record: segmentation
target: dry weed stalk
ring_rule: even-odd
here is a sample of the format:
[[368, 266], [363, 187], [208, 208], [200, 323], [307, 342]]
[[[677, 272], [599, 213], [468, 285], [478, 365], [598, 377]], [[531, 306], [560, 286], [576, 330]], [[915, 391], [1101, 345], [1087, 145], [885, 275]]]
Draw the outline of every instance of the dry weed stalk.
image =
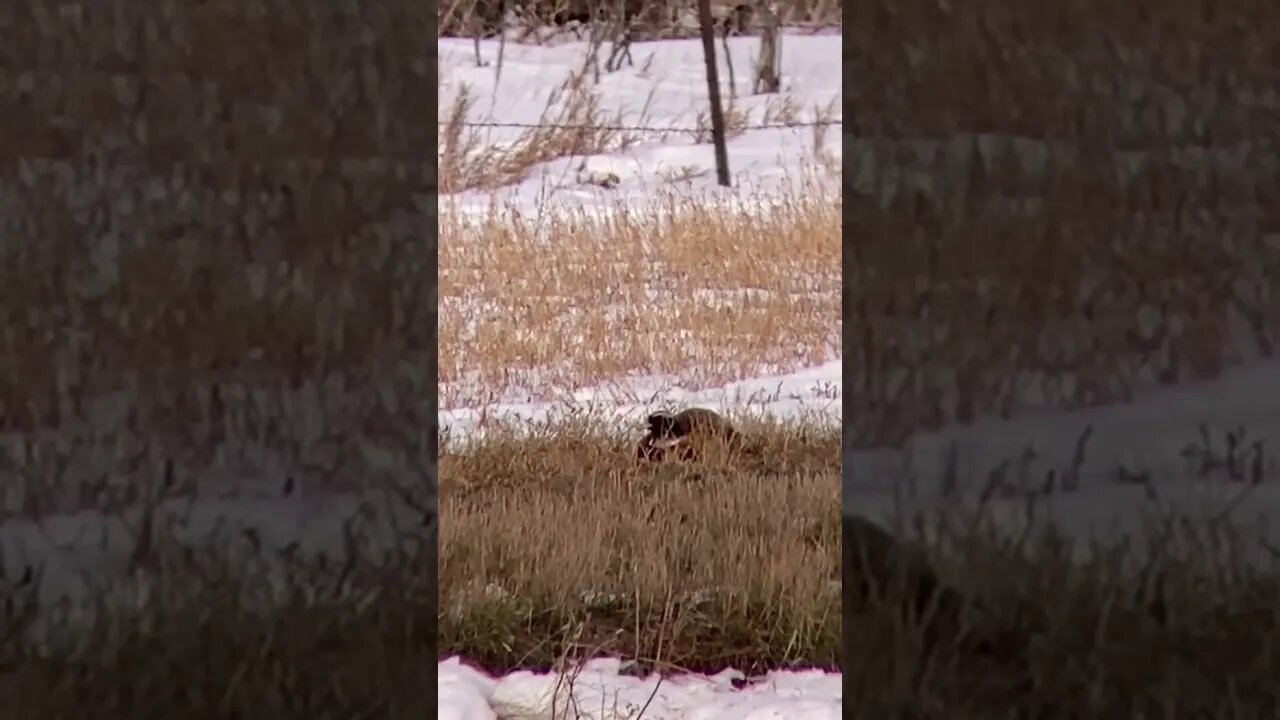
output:
[[583, 72], [570, 75], [550, 96], [538, 120], [512, 140], [497, 143], [490, 140], [495, 129], [471, 118], [470, 112], [476, 101], [467, 86], [461, 87], [440, 126], [440, 190], [444, 195], [475, 189], [491, 189], [520, 182], [535, 165], [561, 158], [605, 154], [625, 150], [639, 140], [641, 132], [620, 128], [648, 126], [647, 112], [643, 107], [637, 117], [625, 116], [621, 111], [607, 117], [600, 108], [599, 95], [586, 80]]

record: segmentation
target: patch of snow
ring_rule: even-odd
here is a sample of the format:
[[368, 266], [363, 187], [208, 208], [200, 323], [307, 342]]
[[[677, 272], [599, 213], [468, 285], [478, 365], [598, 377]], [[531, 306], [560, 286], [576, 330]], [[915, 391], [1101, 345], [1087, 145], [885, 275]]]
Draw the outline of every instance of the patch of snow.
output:
[[[1230, 369], [1214, 380], [1142, 391], [1129, 403], [1069, 412], [1038, 411], [1021, 413], [1007, 420], [992, 418], [913, 435], [902, 449], [859, 450], [845, 456], [844, 509], [884, 520], [902, 511], [936, 513], [958, 512], [999, 483], [1009, 491], [982, 501], [994, 520], [1011, 533], [1020, 533], [1029, 522], [1056, 529], [1069, 537], [1110, 546], [1125, 542], [1140, 548], [1159, 535], [1169, 518], [1180, 518], [1201, 529], [1227, 523], [1245, 542], [1236, 557], [1264, 563], [1274, 562], [1280, 541], [1280, 499], [1280, 466], [1273, 454], [1280, 445], [1280, 360], [1264, 360]], [[1029, 502], [1034, 499], [1034, 519], [1028, 515]]]
[[757, 417], [781, 419], [800, 419], [837, 424], [841, 421], [841, 361], [837, 359], [818, 366], [794, 372], [747, 379], [712, 388], [692, 389], [677, 386], [669, 376], [635, 376], [601, 387], [580, 388], [562, 402], [499, 402], [480, 407], [443, 410], [439, 416], [441, 431], [452, 442], [467, 442], [482, 433], [487, 422], [494, 421], [545, 424], [589, 412], [604, 420], [626, 425], [639, 424], [654, 408], [669, 406], [684, 407], [696, 405], [722, 411], [746, 411]]
[[494, 679], [463, 664], [456, 657], [438, 663], [440, 696], [438, 717], [482, 720], [498, 716], [506, 718], [551, 718], [553, 709], [562, 712], [571, 707], [571, 716], [588, 720], [618, 720], [642, 717], [648, 720], [835, 720], [841, 717], [841, 675], [819, 671], [770, 672], [763, 677], [749, 679], [736, 670], [725, 670], [714, 675], [686, 674], [664, 678], [657, 674], [637, 678], [624, 673], [623, 662], [615, 658], [594, 659], [567, 673], [541, 673], [519, 671]]
[[490, 704], [496, 682], [483, 673], [464, 665], [456, 657], [438, 663], [438, 720], [497, 720], [497, 716]]
[[[277, 602], [285, 597], [289, 559], [312, 560], [322, 555], [340, 562], [350, 550], [349, 539], [355, 539], [361, 552], [375, 558], [394, 548], [403, 529], [415, 527], [422, 519], [383, 491], [361, 494], [329, 494], [313, 497], [220, 499], [189, 497], [157, 503], [150, 523], [161, 536], [197, 553], [210, 547], [237, 559], [242, 568], [259, 567], [264, 571], [254, 596], [243, 601]], [[48, 642], [93, 622], [97, 612], [94, 601], [103, 601], [105, 607], [143, 607], [156, 590], [153, 560], [134, 558], [144, 523], [142, 507], [134, 507], [114, 517], [95, 511], [48, 515], [38, 520], [12, 518], [0, 523], [0, 588], [14, 590], [22, 584], [14, 579], [31, 571], [33, 598], [45, 612], [31, 632]]]

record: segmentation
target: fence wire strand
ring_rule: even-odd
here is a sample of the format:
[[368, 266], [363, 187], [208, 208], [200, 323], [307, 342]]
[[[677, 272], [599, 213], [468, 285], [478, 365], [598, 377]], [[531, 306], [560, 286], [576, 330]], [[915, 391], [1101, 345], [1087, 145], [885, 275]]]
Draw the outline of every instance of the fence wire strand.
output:
[[[704, 128], [653, 126], [637, 126], [586, 124], [536, 123], [477, 121], [462, 121], [453, 124], [463, 127], [474, 128], [541, 129], [568, 130], [593, 130], [617, 132], [658, 132], [700, 134], [709, 132], [710, 128]], [[835, 119], [785, 123], [768, 123], [753, 125], [743, 125], [733, 126], [735, 131], [799, 128], [809, 128], [842, 125], [842, 118]]]

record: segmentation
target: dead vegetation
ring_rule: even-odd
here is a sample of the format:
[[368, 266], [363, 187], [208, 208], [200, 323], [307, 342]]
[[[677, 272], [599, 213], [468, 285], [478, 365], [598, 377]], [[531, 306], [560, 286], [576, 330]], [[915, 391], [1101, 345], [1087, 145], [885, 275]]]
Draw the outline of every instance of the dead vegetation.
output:
[[[630, 463], [632, 444], [643, 422], [626, 432], [575, 421], [547, 427], [495, 430], [477, 444], [442, 457], [441, 601], [441, 655], [458, 654], [493, 672], [572, 667], [583, 659], [611, 653], [633, 661], [636, 672], [741, 669], [750, 675], [766, 668], [838, 667], [845, 679], [845, 710], [928, 718], [1132, 716], [1171, 711], [1230, 717], [1265, 716], [1280, 698], [1270, 670], [1280, 659], [1280, 585], [1257, 551], [1244, 551], [1252, 540], [1225, 521], [1202, 523], [1171, 514], [1128, 545], [1071, 540], [1040, 523], [1017, 532], [986, 503], [889, 514], [884, 526], [923, 552], [950, 594], [951, 612], [920, 602], [917, 586], [884, 586], [883, 592], [855, 593], [864, 578], [842, 576], [843, 605], [838, 612], [835, 587], [837, 437], [829, 431], [742, 422], [743, 430], [771, 449], [769, 466], [741, 456], [700, 463]], [[838, 656], [834, 644], [842, 628], [845, 645]], [[845, 573], [858, 567], [845, 556]]]
[[[392, 484], [426, 496], [434, 368], [434, 248], [422, 231], [434, 221], [432, 140], [420, 128], [432, 112], [429, 10], [417, 2], [383, 2], [375, 8], [281, 7], [230, 0], [211, 4], [116, 5], [20, 2], [5, 7], [0, 57], [0, 302], [0, 704], [25, 718], [204, 717], [423, 718], [434, 713], [420, 675], [434, 656], [434, 544], [407, 535], [397, 558], [298, 560], [294, 579], [275, 588], [259, 570], [262, 563], [284, 561], [260, 534], [238, 526], [212, 548], [178, 544], [159, 507], [226, 495], [249, 506], [262, 493], [282, 500]], [[115, 574], [152, 588], [151, 601], [135, 612], [91, 596], [97, 624], [66, 629], [65, 645], [44, 646], [28, 633], [36, 623], [59, 628], [80, 609], [45, 582]], [[99, 522], [92, 540], [62, 531], [88, 518]], [[250, 601], [280, 590], [275, 609]]]
[[[562, 83], [549, 93], [537, 119], [525, 122], [510, 122], [510, 118], [475, 112], [478, 104], [494, 102], [463, 83], [443, 95], [448, 105], [442, 108], [438, 127], [440, 193], [448, 195], [471, 191], [495, 190], [531, 178], [539, 166], [559, 159], [578, 160], [578, 169], [547, 174], [543, 181], [549, 194], [590, 183], [589, 175], [582, 172], [587, 157], [622, 153], [642, 143], [660, 143], [688, 139], [699, 145], [711, 143], [710, 121], [706, 111], [699, 111], [690, 123], [682, 124], [654, 117], [649, 108], [656, 86], [640, 107], [605, 111], [598, 78], [592, 79], [590, 61], [582, 69], [569, 72]], [[838, 161], [829, 153], [823, 138], [827, 130], [839, 124], [835, 102], [802, 109], [790, 95], [771, 95], [763, 104], [742, 100], [730, 101], [725, 109], [726, 134], [731, 139], [749, 130], [765, 128], [811, 128], [815, 135], [812, 165], [832, 176], [839, 174]]]
[[[1167, 713], [1177, 716], [1244, 717], [1269, 714], [1280, 696], [1280, 688], [1266, 671], [1280, 658], [1275, 649], [1280, 633], [1280, 615], [1274, 608], [1280, 589], [1272, 533], [1247, 510], [1248, 495], [1259, 492], [1231, 474], [1202, 467], [1188, 478], [1117, 466], [1115, 475], [1094, 471], [1086, 486], [1077, 484], [1079, 467], [1089, 461], [1090, 427], [1085, 427], [1069, 467], [1027, 466], [1028, 452], [992, 462], [990, 469], [949, 452], [936, 476], [870, 476], [865, 466], [854, 466], [855, 488], [893, 483], [899, 490], [889, 526], [926, 553], [947, 593], [926, 612], [903, 620], [883, 598], [861, 606], [847, 589], [860, 584], [848, 574], [857, 567], [846, 554], [844, 679], [857, 689], [854, 707], [919, 717], [1133, 717]], [[854, 489], [846, 497], [846, 511], [885, 513], [886, 506], [858, 507], [877, 500]], [[1093, 503], [1074, 502], [1070, 495], [1095, 492]], [[1243, 430], [1230, 429], [1228, 447], [1236, 447]], [[915, 490], [941, 486], [942, 496]], [[1202, 428], [1205, 444], [1217, 432]]]
[[845, 650], [841, 667], [846, 685], [845, 709], [886, 711], [914, 717], [1137, 717], [1171, 713], [1176, 716], [1249, 717], [1270, 715], [1280, 701], [1280, 691], [1270, 670], [1280, 659], [1276, 649], [1280, 633], [1280, 586], [1270, 568], [1251, 566], [1223, 551], [1234, 538], [1230, 527], [1201, 527], [1194, 532], [1172, 517], [1167, 527], [1175, 530], [1153, 542], [1149, 554], [1127, 547], [1096, 546], [1092, 551], [1049, 531], [1014, 539], [953, 517], [923, 521], [933, 541], [926, 541], [940, 573], [962, 591], [971, 604], [960, 631], [945, 635], [931, 632], [928, 622], [904, 622], [894, 605], [883, 601], [845, 608]]
[[[1280, 18], [1252, 0], [1117, 4], [1080, 0], [1044, 5], [884, 0], [856, 5], [845, 42], [845, 69], [857, 114], [843, 148], [851, 159], [844, 321], [848, 436], [853, 446], [897, 446], [916, 431], [1034, 408], [1060, 410], [1123, 402], [1145, 387], [1213, 378], [1229, 365], [1274, 354], [1280, 309], [1273, 289], [1280, 232], [1274, 49]], [[1274, 673], [1280, 629], [1275, 553], [1225, 519], [1198, 524], [1171, 513], [1149, 538], [1138, 528], [1116, 548], [1050, 532], [996, 533], [949, 497], [941, 511], [922, 520], [939, 574], [974, 600], [970, 637], [994, 630], [1002, 641], [985, 653], [960, 642], [927, 643], [925, 629], [905, 630], [882, 613], [845, 607], [844, 711], [922, 718], [1259, 717], [1276, 714], [1280, 696]], [[1262, 446], [1237, 428], [1214, 428], [1185, 452], [1194, 483], [1226, 483], [1245, 491], [1261, 481]], [[992, 501], [1037, 510], [1078, 488], [1078, 464], [1024, 475], [1014, 457], [973, 480]], [[1099, 507], [1120, 493], [1160, 495], [1165, 477], [1147, 467], [1117, 467]]]
[[[500, 32], [511, 34], [523, 42], [545, 35], [550, 31], [591, 32], [583, 25], [608, 24], [636, 41], [679, 37], [697, 37], [696, 4], [686, 0], [452, 0], [438, 4], [438, 26], [441, 37], [490, 37]], [[780, 22], [791, 27], [836, 28], [841, 27], [842, 5], [831, 0], [784, 0], [776, 5]], [[727, 29], [737, 32], [751, 32], [751, 21], [757, 13], [755, 1], [712, 0], [713, 17]]]
[[657, 139], [662, 134], [641, 130], [650, 121], [642, 108], [637, 119], [618, 113], [608, 116], [600, 108], [598, 94], [582, 74], [573, 74], [551, 96], [539, 119], [509, 141], [493, 142], [490, 128], [472, 124], [470, 112], [477, 99], [465, 85], [458, 90], [445, 117], [440, 120], [440, 193], [447, 194], [479, 189], [492, 189], [517, 183], [526, 178], [534, 166], [560, 158], [583, 157], [626, 150], [642, 138]]
[[494, 401], [493, 392], [546, 401], [586, 386], [609, 385], [625, 400], [628, 375], [662, 373], [676, 376], [686, 387], [709, 387], [756, 375], [763, 366], [783, 372], [828, 361], [838, 344], [840, 201], [825, 184], [815, 182], [810, 189], [771, 200], [766, 210], [666, 196], [643, 207], [619, 207], [606, 214], [558, 213], [543, 217], [513, 216], [496, 209], [486, 218], [468, 219], [447, 209], [441, 215], [440, 274], [440, 400], [442, 408], [482, 406]]
[[[425, 669], [435, 662], [435, 589], [426, 582], [433, 554], [403, 553], [391, 560], [360, 556], [327, 564], [315, 558], [284, 563], [288, 573], [267, 578], [262, 564], [281, 560], [266, 553], [248, 562], [231, 550], [232, 543], [195, 551], [161, 539], [171, 560], [163, 573], [153, 576], [152, 598], [163, 599], [136, 610], [97, 606], [97, 620], [88, 628], [58, 624], [59, 606], [38, 608], [39, 617], [13, 613], [29, 596], [23, 588], [2, 590], [7, 610], [0, 631], [0, 702], [34, 720], [114, 715], [145, 718], [301, 717], [343, 719], [355, 717], [423, 718], [435, 712], [435, 698], [423, 688]], [[54, 624], [55, 647], [30, 641], [28, 632], [35, 622]], [[269, 605], [258, 602], [269, 587], [278, 593]], [[415, 546], [406, 535], [404, 549]]]
[[565, 656], [617, 653], [665, 668], [765, 668], [791, 664], [833, 666], [837, 659], [840, 622], [838, 570], [839, 455], [837, 430], [807, 422], [785, 425], [742, 419], [736, 425], [761, 446], [760, 456], [712, 455], [697, 463], [637, 461], [634, 446], [644, 427], [608, 427], [580, 419], [535, 428], [493, 428], [481, 442], [442, 456], [440, 565], [441, 655], [459, 654], [492, 670], [554, 666]]
[[853, 161], [850, 221], [859, 231], [849, 250], [846, 351], [858, 443], [898, 443], [912, 430], [1035, 406], [1073, 408], [1127, 400], [1140, 387], [1208, 379], [1230, 364], [1274, 353], [1280, 329], [1280, 298], [1272, 290], [1280, 247], [1274, 71], [1265, 59], [1276, 27], [1273, 16], [1244, 1], [1111, 6], [1080, 0], [1046, 9], [997, 2], [972, 13], [932, 2], [875, 2], [860, 6], [850, 41], [853, 103], [862, 108], [844, 148]]

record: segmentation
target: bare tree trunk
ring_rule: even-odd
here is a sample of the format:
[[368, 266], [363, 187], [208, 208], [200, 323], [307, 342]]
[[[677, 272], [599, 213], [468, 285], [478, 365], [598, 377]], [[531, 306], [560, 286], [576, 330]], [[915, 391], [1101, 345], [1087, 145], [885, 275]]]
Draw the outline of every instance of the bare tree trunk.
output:
[[761, 21], [761, 40], [759, 58], [757, 64], [755, 82], [753, 90], [755, 94], [780, 92], [780, 46], [779, 21], [776, 8], [773, 2], [765, 2], [760, 5]]
[[728, 39], [731, 30], [731, 26], [727, 20], [722, 31], [722, 45], [724, 52], [728, 74], [728, 80], [731, 98], [736, 100], [736, 83], [735, 74]]
[[478, 17], [473, 15], [470, 21], [472, 28], [472, 35], [476, 65], [478, 67], [484, 67], [485, 65], [481, 55], [480, 42], [482, 31], [483, 21]]

